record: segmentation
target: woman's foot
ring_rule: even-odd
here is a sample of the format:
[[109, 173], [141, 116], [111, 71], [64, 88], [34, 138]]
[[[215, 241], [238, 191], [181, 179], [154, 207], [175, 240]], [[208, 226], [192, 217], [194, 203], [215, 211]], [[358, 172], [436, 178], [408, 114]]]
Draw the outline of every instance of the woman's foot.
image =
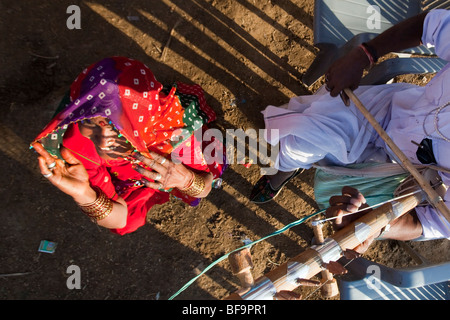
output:
[[279, 193], [284, 186], [292, 179], [305, 170], [303, 169], [299, 169], [289, 172], [285, 172], [279, 171], [274, 175], [261, 177], [254, 187], [251, 193], [250, 197], [250, 201], [257, 203], [264, 203], [273, 200]]

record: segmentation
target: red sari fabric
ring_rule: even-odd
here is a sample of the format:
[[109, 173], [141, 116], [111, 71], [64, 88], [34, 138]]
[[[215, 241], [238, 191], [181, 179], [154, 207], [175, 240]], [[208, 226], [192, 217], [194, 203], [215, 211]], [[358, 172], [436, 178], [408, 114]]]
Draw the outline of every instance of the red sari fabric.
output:
[[[71, 86], [70, 101], [63, 107], [35, 140], [40, 141], [49, 152], [57, 155], [61, 145], [69, 149], [83, 164], [89, 174], [91, 185], [100, 187], [110, 199], [116, 199], [120, 196], [127, 202], [128, 208], [127, 224], [124, 228], [111, 230], [118, 234], [123, 235], [134, 231], [146, 223], [146, 214], [156, 204], [162, 204], [170, 200], [170, 194], [193, 206], [197, 205], [201, 200], [187, 196], [176, 189], [170, 190], [155, 190], [144, 186], [142, 182], [144, 177], [131, 168], [132, 163], [124, 158], [106, 161], [99, 156], [92, 141], [81, 134], [78, 128], [78, 121], [99, 116], [106, 117], [136, 150], [144, 154], [153, 151], [171, 159], [172, 154], [176, 154], [178, 160], [196, 172], [211, 172], [216, 180], [221, 176], [226, 166], [225, 155], [226, 151], [221, 141], [214, 140], [206, 142], [199, 140], [196, 133], [206, 129], [206, 124], [215, 120], [215, 114], [207, 104], [200, 86], [178, 83], [171, 87], [163, 87], [154, 77], [151, 71], [142, 62], [122, 57], [115, 57], [105, 59], [89, 67], [80, 74]], [[212, 156], [216, 159], [214, 152], [221, 151], [220, 161], [206, 161], [203, 150], [211, 144], [215, 144]]]

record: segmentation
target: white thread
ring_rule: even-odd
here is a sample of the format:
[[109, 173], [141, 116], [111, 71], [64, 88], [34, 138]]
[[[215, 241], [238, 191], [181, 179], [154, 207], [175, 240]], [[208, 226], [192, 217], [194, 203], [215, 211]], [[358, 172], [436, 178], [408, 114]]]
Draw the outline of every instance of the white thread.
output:
[[316, 251], [319, 255], [323, 263], [328, 263], [331, 261], [336, 261], [340, 258], [342, 254], [342, 250], [339, 244], [335, 239], [331, 238], [327, 238], [321, 245], [314, 245], [310, 247], [312, 249]]
[[370, 209], [383, 205], [387, 203], [393, 202], [399, 199], [401, 199], [412, 195], [423, 191], [419, 189], [411, 193], [404, 195], [382, 202], [375, 205], [364, 208], [355, 212], [351, 212], [338, 216], [317, 220], [312, 221], [312, 226], [316, 226], [325, 222], [328, 221], [336, 219], [339, 217], [343, 217], [354, 214], [359, 213], [368, 209]]
[[293, 262], [288, 262], [287, 267], [286, 281], [294, 285], [297, 285], [297, 279], [301, 279], [306, 278], [310, 268], [309, 266], [304, 264], [300, 262], [292, 261]]
[[242, 299], [245, 300], [273, 300], [273, 298], [277, 292], [277, 290], [274, 284], [269, 278], [265, 277], [264, 277], [259, 280], [255, 284], [249, 291], [242, 295]]
[[361, 244], [362, 243], [369, 238], [369, 236], [371, 231], [371, 227], [365, 223], [360, 222], [360, 223], [355, 224], [355, 236]]

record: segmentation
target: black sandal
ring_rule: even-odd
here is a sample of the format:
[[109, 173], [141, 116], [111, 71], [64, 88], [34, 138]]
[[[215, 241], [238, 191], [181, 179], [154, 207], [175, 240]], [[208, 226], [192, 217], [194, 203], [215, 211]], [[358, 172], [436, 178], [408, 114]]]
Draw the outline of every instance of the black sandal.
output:
[[250, 196], [250, 201], [254, 203], [259, 203], [259, 204], [268, 202], [274, 199], [280, 192], [283, 187], [291, 180], [297, 176], [306, 169], [299, 168], [289, 177], [281, 184], [279, 188], [275, 189], [271, 186], [269, 178], [266, 176], [261, 177], [256, 184], [253, 189]]

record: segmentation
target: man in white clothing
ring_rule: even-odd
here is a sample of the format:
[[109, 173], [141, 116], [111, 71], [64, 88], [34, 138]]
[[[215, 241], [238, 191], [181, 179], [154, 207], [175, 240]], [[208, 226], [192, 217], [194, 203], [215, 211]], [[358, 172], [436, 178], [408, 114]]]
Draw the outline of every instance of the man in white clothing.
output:
[[[269, 106], [263, 111], [266, 129], [278, 129], [278, 138], [268, 136], [267, 141], [272, 144], [280, 143], [280, 150], [276, 164], [278, 174], [262, 177], [252, 192], [251, 200], [257, 203], [261, 203], [271, 200], [291, 178], [318, 162], [341, 166], [363, 162], [376, 156], [377, 161], [393, 162], [397, 159], [364, 117], [352, 103], [347, 107], [344, 103], [343, 89], [348, 88], [352, 89], [365, 106], [385, 130], [394, 142], [413, 164], [432, 163], [443, 168], [450, 168], [450, 90], [446, 90], [450, 82], [450, 64], [445, 67], [424, 87], [403, 83], [358, 87], [365, 68], [376, 62], [378, 58], [390, 52], [398, 52], [404, 49], [424, 44], [435, 47], [436, 54], [442, 59], [450, 61], [450, 10], [433, 10], [409, 19], [389, 29], [367, 43], [353, 49], [349, 54], [335, 62], [325, 74], [326, 83], [325, 88], [331, 94], [320, 94], [291, 98], [287, 108]], [[383, 234], [384, 238], [402, 240], [450, 238], [450, 223], [431, 206], [422, 206], [396, 220], [388, 231]], [[364, 201], [364, 197], [355, 189], [347, 188], [342, 196], [330, 201], [332, 208], [327, 212], [332, 215], [338, 215], [345, 211], [357, 210]], [[439, 172], [444, 185], [450, 185], [450, 174]], [[450, 201], [450, 190], [444, 197], [444, 201]]]

